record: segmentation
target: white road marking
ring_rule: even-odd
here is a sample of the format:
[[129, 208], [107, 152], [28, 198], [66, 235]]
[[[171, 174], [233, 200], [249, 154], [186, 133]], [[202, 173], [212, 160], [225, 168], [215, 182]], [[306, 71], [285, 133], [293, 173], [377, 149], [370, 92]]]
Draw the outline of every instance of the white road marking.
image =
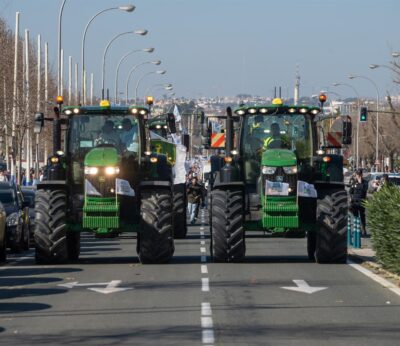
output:
[[202, 304], [201, 311], [201, 315], [204, 316], [210, 316], [212, 315], [211, 304], [208, 302], [203, 302]]
[[203, 245], [205, 245], [205, 241], [203, 240], [201, 240], [200, 244]]
[[[204, 227], [200, 227], [200, 230], [204, 230]], [[204, 233], [204, 232], [203, 231], [203, 233]]]
[[295, 291], [305, 293], [310, 294], [327, 289], [327, 287], [315, 287], [309, 286], [309, 284], [304, 280], [293, 280], [293, 282], [298, 286], [296, 287], [280, 287], [283, 289]]
[[203, 344], [213, 344], [215, 342], [214, 335], [214, 331], [211, 329], [206, 329], [202, 331], [202, 340]]
[[202, 283], [202, 291], [205, 292], [209, 292], [209, 278], [203, 278], [201, 279]]
[[[105, 294], [107, 294], [119, 292], [132, 289], [133, 288], [122, 288], [117, 286], [121, 283], [121, 280], [113, 280], [109, 282], [95, 283], [79, 283], [76, 281], [63, 284], [58, 284], [58, 286], [63, 287], [65, 287], [71, 289], [77, 287], [88, 287], [87, 289], [90, 290], [100, 293]], [[100, 288], [90, 287], [88, 286], [107, 286], [104, 288]]]
[[207, 262], [206, 256], [201, 256], [201, 262], [203, 263]]
[[200, 235], [203, 236], [205, 235], [203, 230], [202, 232], [201, 230]]
[[201, 273], [203, 274], [207, 274], [208, 273], [208, 269], [207, 265], [201, 265]]
[[208, 329], [213, 328], [213, 322], [212, 317], [208, 317], [210, 316], [206, 317], [201, 317], [201, 325], [203, 329]]
[[396, 285], [385, 279], [381, 277], [369, 270], [358, 264], [357, 264], [350, 260], [349, 261], [348, 259], [347, 264], [360, 272], [376, 282], [380, 284], [394, 293], [400, 296], [400, 288], [396, 286]]
[[201, 247], [200, 249], [201, 253], [205, 253], [206, 252], [206, 248], [205, 247]]

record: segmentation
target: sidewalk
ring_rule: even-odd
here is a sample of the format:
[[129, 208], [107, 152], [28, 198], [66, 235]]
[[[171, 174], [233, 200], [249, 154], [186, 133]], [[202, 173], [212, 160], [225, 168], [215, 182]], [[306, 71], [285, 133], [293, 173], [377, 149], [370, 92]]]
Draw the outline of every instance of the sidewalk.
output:
[[372, 243], [371, 238], [361, 238], [361, 248], [359, 249], [348, 246], [348, 253], [350, 257], [354, 257], [359, 260], [364, 261], [376, 262], [375, 252], [372, 248]]

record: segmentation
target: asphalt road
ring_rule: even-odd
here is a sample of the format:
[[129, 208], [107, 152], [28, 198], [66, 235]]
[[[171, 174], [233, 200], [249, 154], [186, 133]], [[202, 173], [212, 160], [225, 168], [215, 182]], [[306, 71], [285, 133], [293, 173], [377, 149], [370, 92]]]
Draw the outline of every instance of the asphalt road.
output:
[[[209, 242], [206, 225], [191, 226], [187, 239], [176, 241], [176, 252], [171, 264], [142, 266], [136, 258], [136, 237], [124, 235], [116, 239], [95, 239], [88, 235], [83, 238], [81, 259], [78, 263], [59, 266], [40, 266], [34, 264], [32, 251], [20, 257], [9, 257], [9, 263], [0, 267], [0, 345], [216, 345], [400, 345], [400, 297], [348, 265], [318, 265], [307, 261], [304, 239], [261, 238], [251, 233], [248, 237], [246, 262], [238, 264], [223, 264], [209, 263]], [[290, 288], [310, 289], [307, 285], [322, 289], [311, 294], [297, 291]]]

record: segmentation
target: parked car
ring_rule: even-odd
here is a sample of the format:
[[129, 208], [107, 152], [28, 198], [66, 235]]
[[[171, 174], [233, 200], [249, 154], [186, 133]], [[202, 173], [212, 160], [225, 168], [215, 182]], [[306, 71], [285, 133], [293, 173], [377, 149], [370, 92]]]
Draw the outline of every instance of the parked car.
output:
[[5, 210], [1, 202], [0, 203], [0, 263], [6, 261], [6, 215]]
[[29, 229], [31, 244], [32, 244], [34, 238], [33, 235], [35, 223], [35, 196], [36, 188], [32, 187], [29, 187], [25, 186], [26, 187], [21, 187], [21, 191], [25, 202], [28, 205], [29, 209]]
[[18, 252], [29, 249], [30, 236], [29, 231], [29, 209], [27, 204], [24, 200], [20, 187], [13, 183], [5, 182], [0, 182], [0, 201], [3, 205], [6, 213], [6, 241], [7, 245], [11, 250], [13, 252]]

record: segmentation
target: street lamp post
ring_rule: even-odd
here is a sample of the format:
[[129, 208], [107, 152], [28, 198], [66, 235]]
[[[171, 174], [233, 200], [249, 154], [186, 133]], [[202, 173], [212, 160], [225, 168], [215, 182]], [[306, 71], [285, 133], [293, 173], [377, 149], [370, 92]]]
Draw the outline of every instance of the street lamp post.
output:
[[173, 87], [171, 83], [159, 83], [161, 84], [156, 84], [151, 86], [147, 88], [145, 92], [145, 96], [148, 95], [149, 95], [150, 91], [151, 91], [155, 88], [161, 87], [169, 91], [173, 89]]
[[126, 105], [128, 104], [129, 94], [129, 85], [130, 79], [134, 71], [139, 67], [143, 65], [148, 64], [160, 65], [162, 61], [158, 60], [154, 60], [156, 61], [148, 61], [134, 65], [130, 71], [129, 71], [126, 83], [125, 97], [126, 99]]
[[375, 165], [379, 165], [379, 104], [380, 96], [378, 87], [375, 82], [371, 79], [365, 76], [355, 75], [349, 75], [348, 78], [350, 79], [361, 78], [367, 80], [375, 87], [377, 96], [376, 107], [376, 114], [377, 112], [376, 119], [376, 151], [375, 156], [376, 160], [375, 161]]
[[116, 68], [115, 83], [115, 104], [118, 104], [118, 88], [119, 70], [121, 65], [124, 60], [129, 56], [137, 52], [145, 52], [152, 53], [154, 50], [154, 48], [146, 48], [142, 49], [138, 49], [131, 51], [127, 53], [122, 57], [118, 63]]
[[137, 104], [137, 94], [139, 85], [142, 80], [147, 76], [153, 74], [158, 74], [162, 75], [166, 73], [166, 70], [159, 70], [157, 71], [152, 71], [145, 74], [142, 77], [138, 79], [135, 90], [135, 104]]
[[62, 90], [61, 85], [61, 59], [62, 33], [62, 19], [63, 11], [66, 1], [67, 0], [63, 0], [62, 4], [61, 4], [59, 12], [58, 25], [58, 58], [57, 79], [57, 93], [59, 96]]
[[115, 10], [119, 10], [127, 12], [132, 12], [135, 10], [135, 6], [131, 5], [124, 5], [117, 7], [113, 7], [102, 10], [94, 15], [89, 21], [86, 25], [84, 31], [82, 39], [81, 48], [81, 62], [82, 66], [81, 83], [81, 91], [83, 99], [83, 103], [86, 104], [86, 80], [85, 57], [85, 47], [86, 35], [89, 27], [95, 18], [104, 13], [108, 11]]
[[105, 49], [103, 54], [102, 73], [102, 99], [104, 99], [105, 77], [105, 61], [108, 50], [111, 45], [115, 40], [124, 35], [131, 34], [135, 34], [143, 36], [147, 34], [149, 32], [146, 30], [133, 30], [135, 31], [130, 31], [121, 33], [113, 37], [108, 43]]
[[[353, 90], [357, 97], [357, 114], [359, 114], [360, 110], [360, 98], [359, 94], [355, 88], [351, 84], [345, 83], [333, 83], [333, 86], [337, 87], [338, 86], [345, 86], [350, 88]], [[356, 141], [356, 169], [360, 168], [359, 167], [359, 128], [360, 122], [358, 118], [356, 116], [357, 121], [357, 125], [356, 132], [357, 130]]]

